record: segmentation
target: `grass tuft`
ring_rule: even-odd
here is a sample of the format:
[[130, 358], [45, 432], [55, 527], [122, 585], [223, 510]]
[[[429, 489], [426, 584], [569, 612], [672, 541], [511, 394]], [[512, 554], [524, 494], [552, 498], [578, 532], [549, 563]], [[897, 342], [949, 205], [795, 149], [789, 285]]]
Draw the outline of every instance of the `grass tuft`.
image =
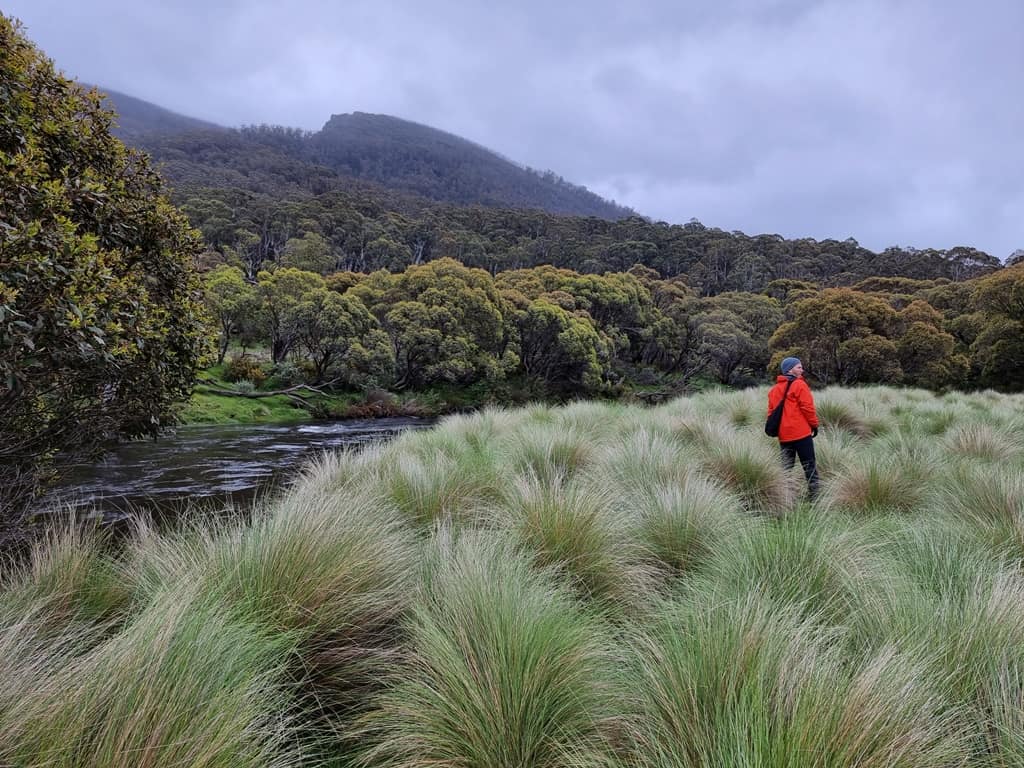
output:
[[439, 453], [431, 457], [423, 457], [410, 453], [389, 452], [387, 459], [377, 466], [377, 484], [384, 489], [386, 496], [409, 520], [428, 528], [448, 520], [469, 521], [474, 517], [477, 507], [499, 496], [499, 483], [493, 466], [485, 457], [467, 456], [461, 460]]
[[638, 533], [641, 542], [653, 564], [665, 577], [672, 578], [697, 571], [717, 552], [727, 545], [730, 540], [742, 534], [749, 525], [749, 518], [744, 514], [740, 500], [705, 478], [691, 473], [681, 483], [648, 487], [644, 492], [632, 496], [627, 503], [639, 520]]
[[758, 443], [744, 437], [734, 437], [729, 440], [708, 445], [702, 452], [702, 469], [713, 479], [738, 496], [749, 511], [775, 514], [783, 513], [794, 506], [797, 493], [797, 486], [794, 474], [787, 474], [780, 464], [777, 445]]
[[517, 432], [503, 447], [501, 458], [502, 464], [512, 472], [534, 476], [547, 483], [559, 480], [569, 480], [586, 467], [592, 459], [594, 451], [592, 444], [582, 433], [552, 426]]
[[508, 530], [540, 568], [553, 568], [568, 580], [568, 584], [582, 596], [622, 607], [628, 607], [632, 599], [644, 593], [650, 575], [642, 563], [641, 551], [629, 530], [629, 520], [614, 506], [612, 494], [599, 486], [567, 482], [557, 477], [549, 480], [530, 475], [517, 477], [512, 483], [499, 510], [495, 510], [494, 518], [499, 526]]
[[764, 520], [748, 528], [714, 553], [701, 579], [692, 584], [692, 589], [719, 590], [727, 594], [740, 595], [755, 591], [782, 606], [794, 606], [803, 612], [819, 615], [838, 625], [844, 623], [863, 598], [879, 562], [872, 542], [861, 536], [851, 524], [836, 516], [831, 516], [815, 510], [802, 510], [780, 521]]
[[752, 593], [732, 600], [712, 593], [694, 603], [670, 605], [637, 641], [633, 761], [637, 766], [797, 766], [836, 767], [931, 766], [948, 764], [960, 755], [960, 735], [952, 716], [944, 714], [917, 665], [891, 648], [858, 665], [847, 665], [836, 655], [833, 633], [795, 609], [781, 608]]
[[72, 514], [64, 523], [49, 528], [34, 546], [26, 564], [8, 567], [2, 577], [3, 590], [0, 594], [0, 611], [15, 613], [33, 613], [40, 628], [48, 628], [59, 632], [70, 623], [104, 625], [124, 617], [132, 602], [133, 584], [121, 572], [106, 547], [106, 536], [93, 525], [80, 523]]
[[959, 426], [951, 430], [945, 439], [947, 450], [956, 455], [995, 461], [1008, 461], [1018, 456], [1024, 449], [1021, 439], [1015, 435], [1003, 432], [988, 424], [974, 423]]
[[967, 464], [958, 466], [942, 478], [938, 484], [937, 505], [942, 513], [956, 520], [965, 522], [994, 549], [1018, 558], [1024, 557], [1024, 471], [1017, 469]]
[[512, 549], [478, 535], [464, 535], [439, 557], [437, 568], [411, 618], [412, 645], [408, 659], [393, 670], [386, 691], [377, 698], [373, 711], [364, 718], [361, 734], [366, 745], [359, 765], [399, 768], [430, 765], [552, 768], [605, 765], [603, 723], [610, 716], [613, 679], [603, 644], [601, 627], [573, 601], [568, 592], [559, 588]]
[[824, 497], [826, 504], [849, 513], [867, 515], [888, 512], [907, 514], [926, 507], [932, 494], [935, 474], [939, 464], [937, 456], [919, 443], [890, 436], [872, 446], [873, 450], [851, 458], [828, 483]]
[[287, 691], [281, 684], [290, 639], [269, 634], [257, 626], [236, 619], [222, 607], [200, 600], [194, 591], [163, 595], [137, 617], [125, 631], [63, 666], [35, 690], [29, 691], [17, 707], [0, 714], [0, 754], [13, 765], [125, 767], [183, 765], [204, 767], [287, 766], [300, 764], [286, 713], [289, 705]]

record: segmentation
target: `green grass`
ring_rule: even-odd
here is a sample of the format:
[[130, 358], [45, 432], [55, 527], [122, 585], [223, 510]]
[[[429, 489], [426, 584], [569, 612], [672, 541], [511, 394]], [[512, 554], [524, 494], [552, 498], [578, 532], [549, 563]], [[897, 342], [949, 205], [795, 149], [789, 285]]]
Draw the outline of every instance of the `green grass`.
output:
[[255, 399], [205, 393], [196, 393], [181, 410], [180, 415], [181, 422], [185, 424], [240, 424], [279, 423], [311, 420], [312, 416], [307, 410], [295, 406], [294, 402], [285, 396], [281, 395]]
[[[231, 390], [239, 386], [223, 379], [227, 364], [213, 366], [203, 371], [195, 391], [189, 400], [181, 404], [178, 416], [181, 423], [190, 425], [209, 424], [240, 424], [285, 423], [322, 418], [360, 418], [380, 414], [379, 410], [367, 407], [373, 398], [363, 391], [343, 391], [320, 395], [307, 392], [302, 393], [304, 403], [284, 395], [249, 398], [211, 393], [210, 388]], [[475, 410], [500, 403], [526, 403], [536, 395], [526, 380], [513, 380], [496, 383], [481, 382], [471, 385], [440, 384], [421, 390], [389, 394], [386, 415], [410, 414], [430, 417]], [[259, 388], [264, 391], [287, 388], [271, 377]]]
[[634, 662], [633, 765], [653, 767], [686, 766], [840, 767], [936, 766], [953, 764], [962, 752], [961, 732], [953, 714], [944, 713], [921, 664], [890, 649], [851, 665], [836, 652], [836, 633], [792, 606], [780, 606], [754, 592], [734, 597], [702, 592], [667, 605], [632, 643]]
[[372, 766], [470, 765], [497, 768], [556, 768], [567, 765], [603, 765], [602, 722], [613, 713], [614, 676], [599, 622], [573, 601], [572, 596], [499, 539], [467, 533], [441, 545], [421, 598], [410, 619], [411, 653], [391, 671], [387, 687], [363, 721], [364, 748], [359, 765]]
[[0, 585], [0, 764], [23, 766], [317, 766], [377, 768], [695, 767], [1020, 766], [1024, 755], [1024, 396], [871, 388], [817, 392], [824, 417], [818, 448], [823, 493], [815, 504], [802, 500], [803, 476], [780, 469], [777, 443], [761, 433], [765, 389], [731, 393], [715, 390], [650, 408], [614, 403], [536, 404], [449, 416], [431, 430], [404, 434], [391, 443], [317, 458], [284, 491], [229, 519], [187, 515], [166, 531], [139, 520], [132, 534], [116, 542], [72, 524], [56, 528], [24, 565], [3, 570]]
[[258, 766], [299, 764], [287, 716], [288, 692], [282, 682], [290, 645], [285, 635], [271, 635], [234, 618], [225, 609], [205, 604], [186, 592], [165, 595], [142, 612], [125, 630], [87, 653], [65, 662], [60, 668], [25, 692], [17, 704], [0, 714], [0, 752], [5, 764], [63, 766]]

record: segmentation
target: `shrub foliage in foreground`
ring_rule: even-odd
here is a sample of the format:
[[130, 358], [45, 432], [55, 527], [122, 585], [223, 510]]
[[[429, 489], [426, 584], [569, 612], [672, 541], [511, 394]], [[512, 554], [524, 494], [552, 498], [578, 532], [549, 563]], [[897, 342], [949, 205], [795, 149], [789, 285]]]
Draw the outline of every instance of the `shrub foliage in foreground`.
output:
[[33, 488], [48, 459], [56, 452], [90, 448], [112, 438], [155, 434], [168, 420], [172, 405], [186, 397], [208, 341], [191, 260], [201, 248], [199, 236], [162, 196], [162, 183], [143, 155], [127, 148], [110, 133], [112, 114], [102, 109], [99, 96], [62, 77], [10, 20], [0, 14], [0, 515]]
[[54, 532], [23, 569], [4, 574], [0, 595], [0, 764], [65, 766], [192, 765], [358, 766], [365, 768], [707, 767], [1010, 766], [1024, 761], [1024, 442], [1024, 397], [991, 394], [935, 396], [922, 390], [867, 389], [821, 391], [823, 495], [815, 507], [797, 500], [798, 479], [771, 472], [773, 444], [759, 432], [764, 392], [709, 393], [653, 409], [584, 403], [451, 417], [432, 431], [405, 435], [389, 445], [325, 457], [307, 467], [289, 492], [234, 522], [190, 520], [163, 534], [144, 525], [116, 550], [79, 531]]

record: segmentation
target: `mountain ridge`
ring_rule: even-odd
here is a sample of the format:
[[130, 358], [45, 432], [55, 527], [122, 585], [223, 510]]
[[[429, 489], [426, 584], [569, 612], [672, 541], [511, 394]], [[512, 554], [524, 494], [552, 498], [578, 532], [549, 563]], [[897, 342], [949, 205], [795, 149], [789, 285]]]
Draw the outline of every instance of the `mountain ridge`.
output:
[[[264, 124], [230, 128], [181, 114], [142, 99], [101, 87], [108, 105], [117, 113], [115, 133], [128, 143], [150, 152], [158, 162], [168, 163], [193, 148], [184, 148], [174, 139], [190, 136], [208, 144], [234, 145], [221, 148], [228, 153], [263, 152], [262, 146], [296, 163], [316, 166], [318, 176], [329, 170], [341, 177], [372, 183], [444, 203], [541, 210], [556, 214], [591, 216], [615, 221], [637, 215], [636, 211], [607, 200], [580, 185], [573, 184], [551, 171], [540, 171], [510, 159], [484, 145], [443, 130], [403, 118], [359, 111], [332, 114], [318, 132]], [[202, 183], [194, 167], [188, 174], [190, 183]], [[169, 181], [179, 184], [181, 175], [170, 172]], [[237, 143], [227, 137], [230, 132], [242, 137]]]
[[133, 96], [97, 85], [85, 85], [99, 91], [103, 98], [106, 107], [113, 109], [118, 115], [112, 132], [124, 141], [130, 142], [146, 135], [174, 133], [198, 130], [230, 130], [225, 127], [211, 122], [185, 115]]

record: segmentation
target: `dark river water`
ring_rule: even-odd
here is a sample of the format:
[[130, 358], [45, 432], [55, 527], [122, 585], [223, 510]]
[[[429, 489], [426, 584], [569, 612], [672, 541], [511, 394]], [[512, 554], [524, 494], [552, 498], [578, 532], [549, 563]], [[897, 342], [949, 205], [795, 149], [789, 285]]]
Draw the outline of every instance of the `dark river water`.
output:
[[69, 504], [95, 511], [100, 516], [115, 519], [138, 509], [167, 510], [183, 507], [186, 501], [212, 506], [243, 502], [287, 479], [308, 459], [321, 452], [387, 440], [406, 430], [430, 427], [434, 421], [407, 417], [263, 426], [235, 425], [183, 427], [156, 440], [124, 443], [98, 463], [74, 466], [40, 506], [47, 507]]

